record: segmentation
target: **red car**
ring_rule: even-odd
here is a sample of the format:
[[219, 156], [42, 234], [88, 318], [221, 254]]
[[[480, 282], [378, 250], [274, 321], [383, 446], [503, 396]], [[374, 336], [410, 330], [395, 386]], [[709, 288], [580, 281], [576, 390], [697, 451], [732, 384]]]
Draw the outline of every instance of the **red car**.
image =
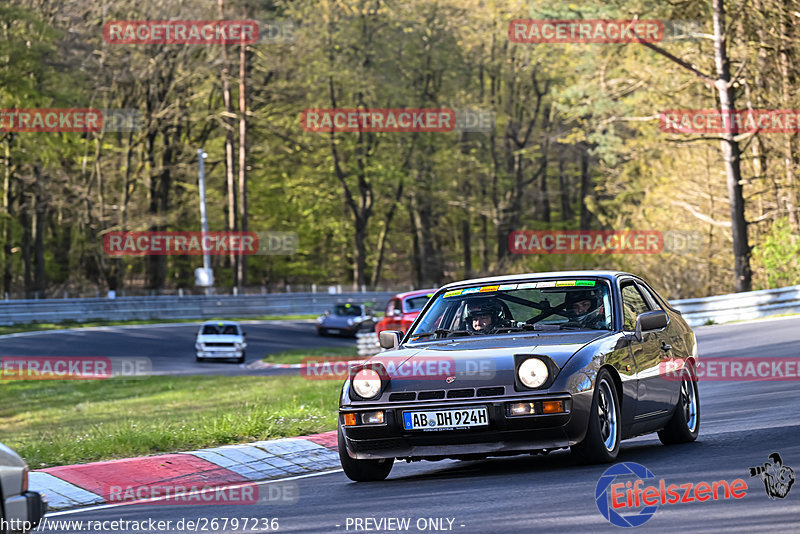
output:
[[399, 330], [405, 333], [416, 318], [431, 296], [435, 293], [436, 289], [424, 289], [410, 292], [397, 294], [390, 300], [386, 308], [385, 317], [376, 324], [375, 331], [379, 333], [384, 330]]

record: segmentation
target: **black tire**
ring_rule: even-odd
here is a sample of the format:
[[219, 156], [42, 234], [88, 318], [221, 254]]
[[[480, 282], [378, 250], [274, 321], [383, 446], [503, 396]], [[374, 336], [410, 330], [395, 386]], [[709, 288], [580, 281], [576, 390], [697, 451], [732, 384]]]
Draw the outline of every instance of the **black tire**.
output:
[[621, 437], [621, 420], [618, 393], [612, 378], [607, 370], [601, 369], [597, 376], [590, 411], [587, 432], [585, 438], [579, 443], [571, 447], [572, 454], [582, 463], [607, 463], [614, 462], [618, 456]]
[[195, 357], [195, 361], [197, 362], [201, 362], [203, 359], [196, 355]]
[[700, 411], [699, 392], [693, 369], [684, 369], [681, 379], [681, 388], [678, 400], [674, 413], [664, 429], [658, 432], [659, 439], [664, 444], [672, 444], [694, 442], [698, 437], [700, 425]]
[[350, 479], [357, 482], [380, 481], [384, 480], [389, 474], [393, 466], [394, 459], [392, 458], [377, 460], [362, 460], [351, 458], [347, 452], [342, 430], [339, 427], [338, 434], [338, 449], [341, 465], [346, 476]]
[[323, 337], [324, 337], [327, 335], [327, 331], [326, 330], [322, 328], [318, 328], [317, 331], [318, 336]]
[[246, 353], [247, 352], [243, 351], [241, 356], [236, 359], [237, 363], [239, 363], [240, 364], [245, 362], [246, 358]]

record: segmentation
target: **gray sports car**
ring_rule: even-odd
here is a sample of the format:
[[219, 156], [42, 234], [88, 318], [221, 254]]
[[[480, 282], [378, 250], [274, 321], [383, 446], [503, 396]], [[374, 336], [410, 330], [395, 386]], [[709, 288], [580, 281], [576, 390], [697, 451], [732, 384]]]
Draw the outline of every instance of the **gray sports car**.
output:
[[415, 460], [470, 459], [513, 454], [542, 453], [569, 447], [578, 458], [587, 462], [612, 462], [617, 458], [620, 440], [655, 431], [663, 443], [692, 442], [698, 435], [700, 419], [698, 390], [694, 369], [698, 356], [694, 333], [676, 310], [640, 278], [624, 272], [582, 271], [528, 274], [480, 279], [449, 284], [436, 292], [404, 337], [395, 331], [382, 331], [379, 343], [388, 350], [352, 368], [341, 392], [339, 415], [339, 454], [345, 474], [355, 481], [384, 480], [396, 459]]

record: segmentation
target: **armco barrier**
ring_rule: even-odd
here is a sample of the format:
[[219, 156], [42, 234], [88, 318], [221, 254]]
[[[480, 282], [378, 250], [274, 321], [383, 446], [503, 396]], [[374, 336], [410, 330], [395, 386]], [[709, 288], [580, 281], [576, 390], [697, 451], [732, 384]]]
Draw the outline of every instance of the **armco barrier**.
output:
[[681, 312], [683, 316], [691, 326], [696, 326], [706, 324], [710, 322], [721, 323], [742, 320], [756, 319], [775, 315], [793, 313], [800, 313], [800, 285], [774, 289], [746, 292], [692, 299], [675, 300], [670, 303]]
[[[85, 321], [99, 319], [111, 320], [160, 319], [204, 319], [218, 317], [240, 317], [295, 314], [319, 314], [340, 302], [373, 303], [373, 311], [381, 312], [394, 293], [390, 292], [334, 293], [293, 293], [237, 296], [229, 295], [207, 296], [174, 296], [99, 298], [0, 301], [0, 324], [12, 324], [38, 322]], [[693, 327], [711, 322], [720, 323], [758, 318], [785, 313], [800, 313], [800, 285], [789, 287], [692, 299], [676, 300], [671, 303]]]
[[114, 299], [97, 298], [37, 300], [16, 300], [0, 301], [0, 324], [13, 324], [39, 322], [86, 321], [92, 320], [203, 319], [221, 317], [244, 317], [268, 315], [305, 314], [320, 314], [339, 302], [372, 303], [374, 311], [382, 311], [394, 292], [369, 292], [365, 293], [299, 293], [235, 296], [231, 295], [197, 296], [118, 297]]

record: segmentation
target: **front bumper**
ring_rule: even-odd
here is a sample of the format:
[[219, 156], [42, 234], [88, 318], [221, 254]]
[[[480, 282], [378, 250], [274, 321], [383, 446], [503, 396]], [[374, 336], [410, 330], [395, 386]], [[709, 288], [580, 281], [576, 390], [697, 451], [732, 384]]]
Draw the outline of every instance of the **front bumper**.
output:
[[[572, 395], [566, 394], [543, 395], [527, 397], [472, 399], [464, 402], [410, 403], [401, 406], [384, 404], [380, 406], [348, 406], [340, 408], [340, 422], [348, 452], [352, 458], [363, 459], [396, 458], [433, 459], [453, 458], [473, 456], [494, 456], [535, 452], [568, 447], [582, 440], [586, 432], [592, 391]], [[433, 410], [474, 407], [483, 406], [488, 408], [489, 426], [471, 429], [431, 431], [406, 431], [402, 425], [402, 413], [406, 411]], [[514, 402], [534, 402], [546, 400], [564, 400], [565, 413], [521, 416], [508, 416], [507, 404]], [[377, 410], [384, 410], [384, 423], [380, 425], [343, 426], [343, 414]]]
[[328, 334], [335, 335], [349, 336], [353, 336], [361, 329], [360, 325], [344, 326], [327, 326], [318, 324], [317, 327], [318, 332], [321, 331]]
[[197, 357], [200, 358], [236, 358], [241, 357], [243, 353], [243, 349], [223, 349], [221, 350], [200, 350], [196, 351]]

